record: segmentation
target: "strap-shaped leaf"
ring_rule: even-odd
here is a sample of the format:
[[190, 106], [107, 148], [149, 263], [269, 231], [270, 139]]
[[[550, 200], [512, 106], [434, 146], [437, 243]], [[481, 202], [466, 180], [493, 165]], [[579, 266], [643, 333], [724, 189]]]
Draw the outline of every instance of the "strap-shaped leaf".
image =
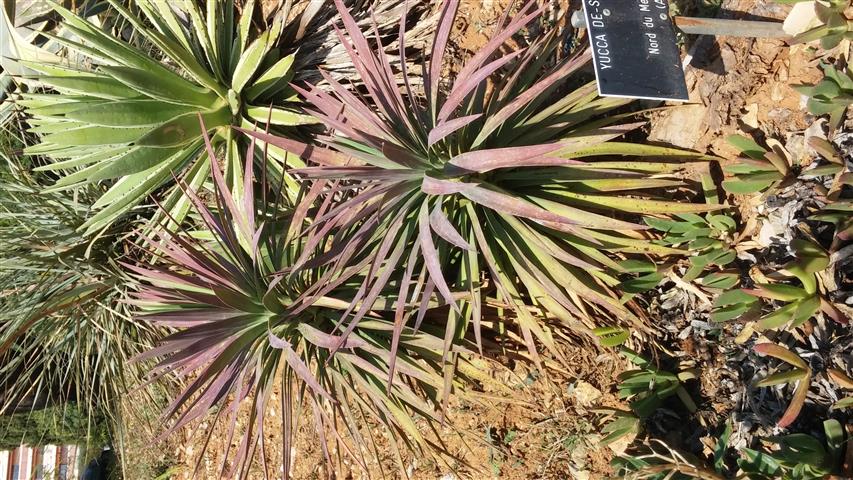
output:
[[782, 416], [777, 423], [777, 426], [781, 428], [786, 428], [793, 423], [799, 415], [805, 403], [810, 385], [811, 373], [809, 370], [805, 377], [800, 380], [796, 388], [790, 404]]
[[768, 355], [781, 360], [803, 370], [809, 370], [807, 363], [798, 356], [786, 348], [776, 344], [767, 342], [757, 344], [752, 348], [756, 352], [764, 355]]
[[249, 101], [252, 101], [274, 88], [278, 88], [278, 85], [287, 84], [293, 77], [295, 72], [292, 67], [295, 59], [295, 54], [291, 54], [279, 60], [271, 67], [258, 77], [247, 89], [243, 96]]
[[796, 287], [784, 284], [756, 284], [756, 289], [746, 289], [745, 292], [753, 295], [771, 299], [789, 302], [790, 301], [800, 300], [809, 296], [807, 292], [801, 288]]
[[230, 119], [230, 111], [224, 106], [215, 111], [202, 113], [197, 112], [184, 114], [174, 118], [150, 131], [135, 142], [135, 145], [162, 148], [180, 146], [198, 138], [202, 132], [198, 121], [199, 115], [203, 117], [208, 128], [214, 128], [227, 125]]
[[139, 92], [124, 85], [124, 84], [105, 75], [83, 74], [82, 73], [76, 76], [66, 76], [62, 77], [48, 76], [39, 76], [34, 78], [40, 81], [59, 90], [69, 91], [94, 97], [117, 100], [130, 99], [140, 96]]
[[119, 145], [132, 143], [147, 133], [150, 129], [146, 127], [105, 127], [94, 125], [75, 128], [50, 134], [43, 137], [43, 142], [52, 143], [58, 145], [78, 146], [87, 145]]
[[234, 71], [231, 81], [231, 88], [239, 94], [248, 83], [257, 71], [266, 55], [271, 47], [271, 42], [275, 40], [271, 38], [271, 31], [267, 30], [249, 46], [241, 56]]
[[159, 156], [160, 162], [147, 170], [125, 176], [115, 183], [98, 201], [95, 207], [102, 208], [79, 228], [87, 235], [97, 232], [107, 226], [140, 202], [167, 179], [171, 177], [172, 173], [187, 159], [185, 153], [192, 153], [192, 150], [186, 150], [163, 160], [164, 149], [154, 149]]
[[155, 98], [164, 102], [195, 106], [206, 109], [212, 108], [217, 99], [216, 95], [211, 91], [194, 85], [178, 77], [162, 77], [139, 69], [126, 67], [104, 67], [100, 69], [122, 83], [142, 94]]
[[264, 124], [268, 123], [273, 125], [288, 126], [293, 126], [313, 124], [318, 122], [313, 116], [301, 114], [295, 111], [273, 107], [248, 107], [246, 110], [248, 117], [254, 121]]
[[159, 100], [145, 100], [128, 100], [96, 104], [91, 106], [79, 105], [73, 110], [65, 114], [65, 118], [95, 125], [117, 127], [129, 127], [158, 125], [180, 115], [192, 112], [192, 107], [170, 103], [165, 103]]
[[794, 368], [794, 369], [778, 372], [762, 379], [756, 383], [756, 387], [767, 387], [786, 383], [790, 383], [795, 381], [804, 379], [808, 375], [808, 371], [800, 368]]

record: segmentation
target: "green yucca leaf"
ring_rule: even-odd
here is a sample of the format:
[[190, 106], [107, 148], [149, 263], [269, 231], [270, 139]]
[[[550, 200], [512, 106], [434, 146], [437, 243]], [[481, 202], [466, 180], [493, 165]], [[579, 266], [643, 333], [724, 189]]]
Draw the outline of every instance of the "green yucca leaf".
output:
[[[28, 152], [44, 154], [55, 160], [55, 165], [44, 168], [63, 173], [55, 188], [77, 188], [86, 183], [131, 178], [138, 184], [131, 186], [126, 182], [102, 201], [97, 201], [93, 219], [86, 223], [88, 235], [127, 213], [153, 191], [166, 185], [170, 208], [162, 214], [180, 223], [189, 203], [175, 198], [172, 178], [200, 170], [193, 167], [203, 162], [197, 142], [201, 133], [196, 113], [201, 112], [213, 136], [213, 146], [231, 152], [248, 145], [241, 138], [230, 134], [227, 127], [244, 123], [264, 125], [269, 121], [281, 133], [289, 133], [282, 129], [314, 122], [288, 106], [294, 97], [281, 100], [270, 95], [281, 90], [296, 71], [294, 53], [277, 58], [280, 47], [294, 51], [305, 37], [305, 31], [289, 40], [295, 43], [281, 46], [276, 43], [286, 22], [280, 11], [269, 31], [254, 32], [249, 19], [235, 21], [235, 4], [221, 0], [210, 0], [204, 16], [195, 3], [138, 2], [143, 19], [116, 2], [110, 2], [117, 12], [136, 29], [140, 39], [154, 47], [152, 53], [91, 23], [59, 5], [53, 4], [54, 10], [62, 16], [70, 38], [57, 40], [68, 49], [91, 60], [91, 68], [24, 62], [42, 75], [34, 77], [47, 87], [72, 95], [57, 101], [58, 95], [26, 98], [21, 101], [38, 126], [33, 130], [43, 141]], [[328, 19], [330, 9], [314, 9], [290, 19], [296, 25], [309, 22], [320, 11]], [[104, 145], [126, 147], [122, 156], [99, 157]], [[271, 163], [284, 164], [284, 152], [278, 149], [269, 150]], [[168, 163], [172, 170], [166, 176], [158, 166]], [[227, 171], [239, 173], [241, 166], [228, 164]], [[211, 15], [218, 20], [210, 25], [203, 23]], [[244, 89], [252, 95], [241, 98], [239, 94]], [[237, 61], [231, 61], [232, 51], [236, 51]], [[63, 150], [66, 145], [80, 150]], [[241, 186], [231, 185], [238, 194]], [[251, 7], [243, 13], [251, 16]], [[160, 61], [160, 55], [171, 62]]]

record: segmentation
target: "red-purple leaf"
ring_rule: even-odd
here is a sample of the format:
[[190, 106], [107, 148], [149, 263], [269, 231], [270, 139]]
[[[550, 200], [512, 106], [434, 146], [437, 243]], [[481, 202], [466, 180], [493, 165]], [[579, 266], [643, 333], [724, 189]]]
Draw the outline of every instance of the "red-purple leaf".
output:
[[811, 372], [809, 370], [805, 377], [800, 380], [796, 388], [790, 404], [776, 425], [781, 428], [786, 428], [794, 422], [800, 413], [805, 403], [809, 389], [811, 376]]
[[425, 85], [427, 88], [427, 95], [431, 105], [435, 107], [438, 96], [438, 90], [444, 56], [451, 31], [459, 4], [459, 0], [445, 0], [441, 13], [439, 23], [432, 44], [429, 72], [425, 79]]
[[277, 336], [269, 331], [268, 336], [271, 347], [283, 350], [285, 359], [287, 363], [300, 379], [306, 383], [311, 389], [331, 402], [336, 404], [336, 401], [319, 383], [308, 367], [299, 357], [293, 349], [290, 342]]
[[481, 113], [460, 117], [458, 117], [442, 123], [429, 131], [428, 138], [428, 146], [432, 146], [440, 141], [449, 135], [482, 117]]
[[[441, 126], [445, 124], [450, 116], [469, 94], [475, 90], [480, 83], [484, 81], [493, 73], [515, 58], [525, 50], [521, 49], [504, 56], [490, 63], [484, 67], [472, 73], [466, 77], [460, 77], [461, 81], [457, 80], [450, 94], [443, 105], [438, 115], [438, 125]], [[430, 141], [430, 145], [436, 142]]]
[[462, 237], [456, 229], [450, 222], [441, 210], [440, 205], [440, 200], [433, 209], [429, 217], [429, 222], [432, 230], [445, 240], [458, 247], [466, 250], [473, 251], [473, 247], [466, 241]]
[[576, 160], [549, 157], [545, 156], [563, 148], [563, 144], [555, 143], [529, 146], [500, 148], [467, 152], [453, 157], [448, 163], [462, 171], [459, 173], [471, 172], [484, 173], [496, 169], [535, 166], [558, 166], [584, 163]]
[[426, 267], [438, 290], [445, 300], [455, 311], [460, 312], [459, 308], [455, 301], [451, 292], [444, 278], [440, 262], [438, 253], [435, 248], [432, 238], [427, 204], [425, 201], [421, 206], [418, 219], [419, 238]]

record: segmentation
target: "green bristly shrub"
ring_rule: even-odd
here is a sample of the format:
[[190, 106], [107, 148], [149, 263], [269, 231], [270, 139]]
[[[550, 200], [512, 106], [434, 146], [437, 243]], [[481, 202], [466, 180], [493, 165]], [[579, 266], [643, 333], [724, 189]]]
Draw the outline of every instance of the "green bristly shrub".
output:
[[110, 443], [109, 426], [103, 417], [92, 418], [82, 411], [76, 405], [70, 404], [63, 406], [52, 406], [39, 410], [0, 416], [0, 450], [10, 450], [22, 445], [36, 446], [51, 445], [89, 445], [87, 450], [98, 451]]

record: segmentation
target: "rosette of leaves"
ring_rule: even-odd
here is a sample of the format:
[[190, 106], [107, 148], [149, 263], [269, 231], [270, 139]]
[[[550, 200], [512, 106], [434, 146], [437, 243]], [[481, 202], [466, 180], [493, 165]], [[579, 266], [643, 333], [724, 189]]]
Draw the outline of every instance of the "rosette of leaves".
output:
[[834, 146], [826, 140], [821, 139], [809, 143], [825, 158], [843, 167], [838, 171], [832, 185], [824, 196], [826, 205], [819, 211], [808, 219], [834, 224], [833, 240], [829, 248], [830, 253], [836, 252], [853, 238], [853, 203], [846, 191], [853, 187], [853, 172], [848, 168], [844, 168], [844, 160]]
[[801, 287], [780, 283], [757, 283], [753, 289], [743, 289], [744, 292], [756, 297], [783, 302], [783, 306], [760, 318], [756, 325], [760, 330], [798, 327], [810, 319], [820, 311], [839, 323], [846, 324], [850, 320], [819, 292], [817, 274], [825, 269], [829, 263], [829, 257], [823, 249], [815, 243], [801, 239], [793, 239], [791, 245], [796, 258], [784, 266], [783, 271], [799, 280]]
[[[61, 175], [50, 190], [64, 190], [95, 182], [112, 181], [111, 186], [93, 205], [94, 213], [83, 226], [87, 234], [96, 232], [140, 203], [149, 194], [167, 185], [161, 204], [172, 218], [179, 222], [188, 211], [189, 203], [172, 181], [173, 174], [181, 174], [188, 184], [197, 188], [209, 175], [207, 163], [200, 158], [203, 150], [197, 116], [201, 112], [217, 149], [223, 148], [228, 181], [239, 195], [242, 162], [237, 160], [238, 140], [230, 127], [260, 125], [293, 136], [297, 126], [315, 122], [295, 109], [300, 102], [288, 83], [306, 64], [298, 58], [303, 41], [314, 47], [310, 57], [315, 58], [327, 34], [320, 20], [329, 18], [335, 10], [315, 1], [294, 15], [291, 1], [277, 11], [268, 29], [258, 30], [253, 23], [257, 2], [249, 0], [238, 10], [235, 1], [209, 0], [201, 8], [196, 1], [173, 2], [142, 0], [133, 4], [140, 17], [116, 1], [110, 5], [134, 31], [130, 41], [111, 33], [55, 4], [53, 9], [61, 15], [66, 36], [44, 33], [81, 61], [58, 64], [22, 61], [24, 65], [40, 74], [35, 77], [40, 84], [61, 94], [25, 94], [20, 102], [32, 117], [33, 131], [41, 136], [41, 143], [27, 149], [27, 153], [48, 155], [55, 161], [43, 168]], [[272, 171], [280, 173], [285, 153], [274, 147], [267, 147]], [[380, 8], [385, 17], [392, 13]]]
[[[29, 173], [30, 165], [10, 156], [0, 169], [0, 320], [0, 415], [54, 404], [59, 410], [74, 405], [90, 418], [106, 418], [116, 437], [120, 440], [122, 411], [119, 405], [131, 386], [139, 383], [143, 373], [138, 367], [125, 365], [131, 358], [153, 345], [160, 331], [130, 320], [124, 303], [125, 279], [116, 261], [125, 254], [115, 231], [109, 230], [94, 241], [81, 236], [75, 230], [84, 221], [88, 206], [97, 193], [93, 188], [81, 188], [75, 197], [59, 192], [42, 194], [38, 177]], [[138, 405], [150, 400], [143, 391], [138, 393]]]
[[815, 115], [829, 115], [829, 124], [831, 129], [837, 129], [844, 120], [844, 113], [853, 101], [853, 77], [849, 71], [845, 73], [828, 64], [821, 64], [824, 71], [824, 78], [815, 85], [806, 85], [794, 86], [795, 90], [808, 97], [807, 107], [809, 112]]
[[683, 381], [696, 378], [694, 372], [684, 371], [677, 374], [656, 368], [651, 362], [628, 348], [622, 346], [621, 353], [639, 369], [623, 371], [617, 378], [619, 382], [617, 387], [619, 397], [623, 399], [629, 399], [631, 409], [641, 420], [649, 417], [660, 407], [663, 400], [675, 395], [679, 398], [690, 413], [695, 412], [697, 408], [691, 397], [682, 384]]
[[[324, 455], [331, 465], [331, 442], [365, 469], [365, 457], [380, 455], [371, 436], [382, 435], [380, 428], [361, 429], [368, 420], [386, 428], [392, 450], [412, 449], [417, 455], [432, 455], [443, 448], [424, 437], [415, 425], [415, 417], [431, 422], [440, 419], [434, 408], [451, 389], [464, 396], [468, 375], [482, 376], [465, 355], [471, 345], [457, 344], [453, 351], [460, 355], [452, 378], [444, 378], [442, 357], [445, 341], [427, 329], [404, 328], [391, 340], [394, 324], [382, 311], [394, 312], [400, 299], [380, 297], [361, 322], [345, 339], [341, 334], [341, 316], [359, 289], [361, 269], [321, 265], [304, 269], [295, 268], [302, 256], [323, 254], [325, 242], [309, 243], [303, 231], [307, 210], [293, 207], [276, 182], [257, 185], [261, 207], [256, 207], [250, 158], [244, 166], [244, 197], [233, 197], [215, 160], [211, 160], [215, 198], [213, 207], [208, 207], [191, 188], [182, 183], [204, 233], [177, 230], [160, 230], [147, 242], [160, 261], [155, 265], [127, 265], [140, 280], [133, 302], [139, 309], [138, 321], [178, 329], [139, 359], [161, 358], [149, 372], [151, 381], [172, 374], [189, 381], [164, 413], [170, 433], [216, 410], [214, 422], [222, 422], [230, 446], [233, 438], [240, 446], [220, 468], [222, 478], [246, 478], [254, 458], [261, 455], [264, 472], [268, 469], [263, 446], [264, 423], [277, 382], [282, 400], [283, 472], [290, 472], [292, 439], [306, 408], [311, 410]], [[242, 431], [237, 427], [241, 403], [250, 405], [248, 419], [241, 419]], [[203, 135], [211, 159], [215, 158], [207, 134]]]
[[781, 436], [775, 436], [762, 439], [772, 446], [764, 451], [746, 448], [740, 450], [741, 454], [737, 461], [738, 468], [751, 479], [761, 480], [784, 479], [809, 480], [826, 478], [841, 474], [846, 443], [843, 427], [838, 420], [831, 419], [823, 421], [824, 439], [801, 433], [797, 433]]
[[[815, 177], [826, 175], [834, 175], [843, 169], [843, 163], [828, 157], [829, 163], [805, 170], [790, 154], [781, 143], [773, 139], [768, 140], [769, 149], [762, 147], [754, 141], [740, 135], [732, 135], [727, 138], [728, 142], [740, 150], [745, 157], [739, 157], [737, 163], [724, 166], [722, 171], [734, 177], [722, 182], [722, 186], [727, 192], [735, 194], [748, 194], [760, 192], [766, 193], [790, 185], [799, 178]], [[808, 140], [812, 146], [821, 151], [821, 139], [813, 137]]]
[[[618, 253], [664, 255], [681, 252], [646, 240], [641, 233], [646, 227], [630, 220], [636, 213], [684, 213], [708, 210], [707, 206], [661, 199], [652, 190], [681, 186], [673, 174], [684, 166], [665, 159], [701, 158], [695, 152], [610, 141], [637, 127], [637, 123], [612, 125], [624, 117], [601, 115], [627, 103], [626, 99], [598, 98], [594, 82], [555, 94], [559, 88], [573, 81], [590, 58], [588, 50], [549, 64], [561, 42], [558, 31], [549, 31], [523, 48], [499, 54], [503, 45], [543, 13], [532, 1], [524, 5], [513, 19], [503, 18], [489, 42], [444, 83], [445, 52], [459, 0], [444, 1], [430, 56], [421, 77], [403, 70], [403, 87], [398, 90], [394, 73], [376, 38], [361, 32], [340, 1], [336, 1], [347, 31], [339, 35], [363, 81], [366, 95], [355, 95], [329, 77], [331, 94], [316, 87], [296, 88], [312, 106], [311, 112], [336, 132], [320, 141], [325, 145], [313, 146], [256, 133], [256, 137], [300, 155], [314, 165], [292, 172], [317, 183], [309, 203], [322, 198], [336, 203], [312, 228], [335, 233], [327, 261], [351, 265], [367, 262], [372, 268], [352, 306], [371, 304], [374, 293], [398, 278], [399, 297], [429, 299], [433, 293], [449, 307], [449, 334], [472, 321], [477, 341], [484, 295], [515, 312], [521, 334], [536, 360], [533, 338], [552, 344], [546, 325], [531, 313], [531, 304], [588, 334], [594, 324], [586, 319], [603, 313], [611, 318], [632, 319], [612, 291], [620, 266]], [[401, 57], [405, 50], [405, 26], [401, 24], [399, 39]], [[356, 309], [347, 329], [356, 328], [362, 314]], [[415, 279], [427, 278], [425, 289], [414, 290]]]
[[[736, 259], [737, 254], [733, 247], [737, 230], [737, 221], [729, 213], [714, 212], [702, 214], [677, 214], [670, 218], [644, 217], [645, 224], [665, 234], [658, 242], [666, 245], [687, 250], [692, 254], [689, 258], [690, 265], [682, 278], [686, 282], [696, 281], [704, 287], [727, 290], [735, 286], [739, 280], [739, 273], [722, 270]], [[702, 181], [707, 203], [711, 205], [719, 204], [712, 179], [707, 175], [703, 175]]]
[[[752, 480], [807, 480], [829, 478], [842, 472], [845, 446], [845, 435], [841, 423], [833, 418], [823, 422], [824, 438], [798, 433], [780, 436], [773, 436], [759, 439], [760, 445], [755, 448], [737, 447], [736, 467], [727, 465], [727, 453], [732, 447], [732, 424], [728, 422], [718, 440], [714, 452], [713, 469], [705, 467], [691, 455], [672, 451], [662, 452], [654, 449], [648, 454], [617, 457], [612, 463], [618, 474], [625, 478], [654, 480], [677, 479], [687, 480], [697, 478], [712, 480], [723, 480], [727, 478], [744, 478]], [[737, 476], [730, 475], [736, 470]]]

